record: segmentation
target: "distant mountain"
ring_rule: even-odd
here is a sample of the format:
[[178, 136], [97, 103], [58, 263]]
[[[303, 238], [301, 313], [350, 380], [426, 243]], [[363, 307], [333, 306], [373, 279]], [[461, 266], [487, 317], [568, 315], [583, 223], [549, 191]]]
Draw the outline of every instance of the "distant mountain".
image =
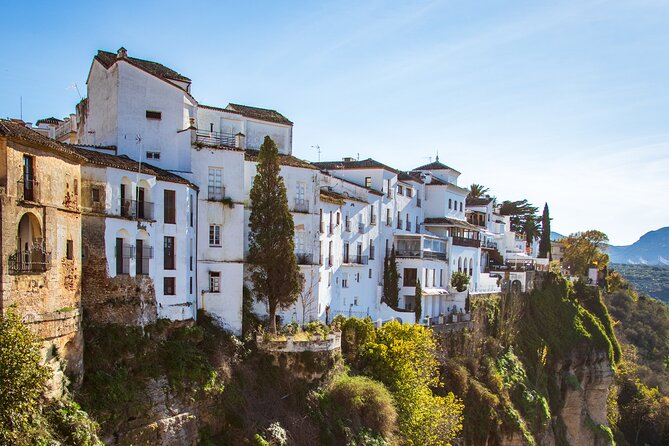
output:
[[551, 241], [558, 241], [563, 238], [565, 237], [565, 236], [559, 233], [552, 231], [550, 233], [550, 237]]
[[607, 252], [609, 254], [611, 263], [628, 264], [668, 265], [669, 265], [669, 227], [665, 227], [654, 231], [650, 231], [642, 236], [639, 240], [631, 245], [625, 246], [616, 246], [610, 245]]

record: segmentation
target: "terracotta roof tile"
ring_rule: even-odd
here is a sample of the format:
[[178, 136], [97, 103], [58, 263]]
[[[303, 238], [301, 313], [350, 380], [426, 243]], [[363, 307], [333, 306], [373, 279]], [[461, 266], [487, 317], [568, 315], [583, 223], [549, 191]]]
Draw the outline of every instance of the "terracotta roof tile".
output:
[[[295, 157], [291, 155], [287, 155], [279, 154], [279, 163], [283, 165], [301, 168], [311, 169], [318, 170], [318, 167], [308, 162]], [[259, 154], [259, 150], [249, 149], [245, 149], [245, 161], [251, 161], [256, 162]]]
[[494, 200], [493, 199], [492, 197], [477, 197], [473, 198], [467, 197], [466, 201], [466, 205], [475, 206], [483, 206], [487, 205]]
[[58, 125], [59, 124], [63, 122], [63, 121], [54, 117], [48, 117], [50, 118], [45, 118], [37, 120], [35, 124], [38, 127], [41, 123]]
[[228, 111], [236, 112], [246, 117], [260, 120], [270, 122], [289, 125], [293, 125], [293, 123], [280, 113], [274, 110], [229, 103], [225, 110]]
[[342, 161], [335, 161], [317, 162], [313, 164], [324, 170], [333, 170], [356, 169], [383, 169], [399, 175], [400, 171], [370, 158], [364, 160]]
[[398, 175], [398, 179], [402, 181], [409, 181], [416, 182], [422, 184], [425, 182], [421, 179], [420, 173], [416, 172], [402, 172]]
[[414, 170], [419, 171], [442, 170], [451, 170], [455, 172], [460, 173], [460, 172], [442, 163], [437, 160], [437, 161], [415, 168]]
[[0, 119], [0, 135], [31, 145], [37, 145], [43, 148], [47, 148], [62, 154], [73, 156], [78, 159], [81, 157], [70, 147], [60, 143], [36, 131], [26, 127], [23, 123], [9, 120]]
[[198, 188], [189, 181], [180, 176], [152, 165], [145, 163], [141, 163], [141, 171], [140, 168], [140, 163], [124, 155], [113, 155], [90, 150], [77, 146], [71, 146], [79, 155], [83, 157], [86, 163], [101, 166], [115, 168], [135, 172], [139, 171], [144, 174], [155, 176], [158, 180], [176, 183], [186, 184], [196, 189]]
[[[167, 67], [159, 63], [147, 60], [140, 59], [132, 57], [125, 57], [124, 60], [137, 67], [157, 77], [185, 82], [191, 82], [190, 79]], [[95, 58], [106, 68], [111, 67], [117, 60], [117, 53], [115, 53], [99, 50]]]

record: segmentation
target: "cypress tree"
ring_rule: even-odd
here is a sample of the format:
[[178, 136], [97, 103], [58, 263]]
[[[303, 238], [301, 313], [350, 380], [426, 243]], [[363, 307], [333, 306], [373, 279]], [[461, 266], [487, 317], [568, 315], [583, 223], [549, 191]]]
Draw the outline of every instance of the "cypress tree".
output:
[[256, 299], [265, 302], [268, 306], [271, 332], [276, 332], [276, 308], [287, 308], [296, 301], [302, 286], [299, 269], [294, 252], [294, 222], [288, 206], [285, 183], [280, 175], [278, 150], [273, 140], [267, 135], [259, 150], [257, 170], [250, 193], [251, 205], [248, 260]]
[[399, 303], [399, 276], [394, 246], [394, 244], [388, 257], [387, 255], [384, 264], [384, 300], [386, 304], [393, 308], [397, 308]]
[[545, 203], [542, 218], [542, 230], [539, 247], [539, 257], [544, 258], [550, 258], [551, 254], [550, 223], [549, 209], [547, 203]]
[[422, 289], [420, 279], [417, 279], [415, 289], [415, 305], [416, 323], [420, 323], [422, 315]]

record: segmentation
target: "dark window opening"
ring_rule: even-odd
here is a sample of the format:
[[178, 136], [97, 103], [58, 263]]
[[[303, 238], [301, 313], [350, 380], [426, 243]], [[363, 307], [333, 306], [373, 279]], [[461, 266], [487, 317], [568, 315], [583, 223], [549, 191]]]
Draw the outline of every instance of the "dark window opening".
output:
[[164, 287], [163, 294], [166, 295], [174, 295], [176, 294], [175, 289], [175, 278], [173, 277], [165, 277], [164, 280]]
[[176, 195], [174, 190], [164, 190], [164, 223], [175, 224], [176, 222]]
[[73, 246], [73, 240], [67, 240], [66, 245], [66, 258], [69, 260], [73, 260], [74, 251]]
[[164, 269], [169, 270], [175, 270], [175, 258], [174, 237], [166, 236], [164, 238]]
[[148, 119], [152, 119], [161, 120], [162, 114], [161, 112], [157, 111], [153, 111], [147, 110], [146, 113], [146, 118]]

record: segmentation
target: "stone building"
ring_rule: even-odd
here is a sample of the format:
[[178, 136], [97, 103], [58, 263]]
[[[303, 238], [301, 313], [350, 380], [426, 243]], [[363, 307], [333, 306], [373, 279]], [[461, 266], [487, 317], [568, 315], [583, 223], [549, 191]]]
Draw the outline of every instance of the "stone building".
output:
[[4, 314], [11, 306], [16, 310], [44, 342], [45, 361], [55, 369], [54, 390], [58, 390], [62, 381], [61, 359], [67, 366], [66, 372], [77, 383], [83, 374], [80, 302], [81, 298], [81, 257], [80, 156], [72, 149], [26, 127], [23, 122], [0, 120], [0, 230], [1, 234], [0, 253], [0, 309]]

